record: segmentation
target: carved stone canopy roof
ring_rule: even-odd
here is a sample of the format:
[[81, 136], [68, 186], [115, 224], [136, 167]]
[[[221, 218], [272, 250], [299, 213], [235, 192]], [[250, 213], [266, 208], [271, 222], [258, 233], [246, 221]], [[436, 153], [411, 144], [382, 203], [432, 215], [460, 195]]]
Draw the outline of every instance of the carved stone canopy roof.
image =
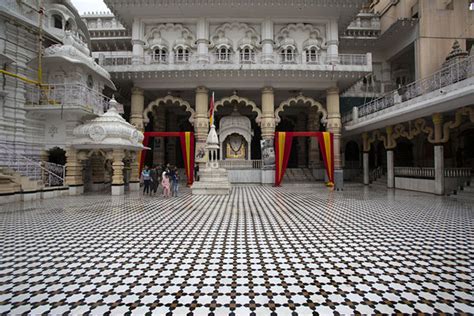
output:
[[219, 123], [219, 136], [222, 142], [230, 135], [235, 133], [243, 136], [246, 141], [250, 144], [252, 135], [251, 121], [248, 117], [241, 115], [238, 111], [236, 106], [231, 115], [222, 117]]
[[144, 137], [143, 133], [138, 130], [119, 115], [118, 111], [112, 106], [106, 113], [86, 123], [75, 128], [73, 132], [75, 138], [72, 145], [76, 148], [81, 149], [95, 149], [99, 148], [104, 149], [124, 149], [138, 151], [146, 148], [142, 144]]
[[[65, 32], [64, 44], [55, 44], [45, 49], [43, 57], [43, 63], [46, 64], [64, 63], [77, 64], [85, 68], [93, 73], [100, 78], [101, 78], [104, 84], [115, 90], [116, 90], [114, 83], [110, 79], [110, 74], [103, 68], [94, 61], [94, 59], [87, 54], [89, 51], [87, 47], [83, 47], [84, 44], [77, 41], [74, 35], [70, 32]], [[36, 65], [38, 61], [36, 57], [30, 61], [30, 65]]]

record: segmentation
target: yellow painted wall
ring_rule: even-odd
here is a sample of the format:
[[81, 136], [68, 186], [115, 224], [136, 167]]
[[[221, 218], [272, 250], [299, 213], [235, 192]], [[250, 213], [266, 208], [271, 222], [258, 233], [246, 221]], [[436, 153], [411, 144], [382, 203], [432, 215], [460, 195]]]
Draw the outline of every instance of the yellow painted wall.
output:
[[419, 0], [420, 11], [419, 32], [419, 37], [416, 41], [415, 46], [418, 79], [428, 76], [438, 70], [451, 50], [454, 41], [458, 40], [462, 49], [466, 49], [466, 39], [474, 38], [474, 11], [469, 11], [467, 1], [463, 0], [453, 0], [453, 10], [444, 9], [447, 0]]

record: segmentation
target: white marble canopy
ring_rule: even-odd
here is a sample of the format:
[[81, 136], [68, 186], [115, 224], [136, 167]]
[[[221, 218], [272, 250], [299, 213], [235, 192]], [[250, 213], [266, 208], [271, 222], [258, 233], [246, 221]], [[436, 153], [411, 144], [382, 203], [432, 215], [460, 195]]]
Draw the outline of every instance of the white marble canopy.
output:
[[73, 142], [72, 146], [78, 149], [121, 149], [135, 151], [146, 149], [142, 144], [144, 137], [143, 133], [138, 130], [124, 119], [119, 114], [116, 108], [113, 105], [107, 112], [96, 118], [86, 123], [75, 128], [73, 132], [75, 138]]
[[221, 153], [221, 158], [223, 153], [223, 146], [224, 142], [229, 135], [236, 134], [240, 135], [244, 138], [247, 143], [249, 152], [248, 153], [248, 159], [250, 159], [250, 149], [251, 141], [253, 134], [251, 126], [251, 122], [249, 118], [240, 114], [235, 106], [232, 114], [221, 118], [219, 124], [219, 134]]

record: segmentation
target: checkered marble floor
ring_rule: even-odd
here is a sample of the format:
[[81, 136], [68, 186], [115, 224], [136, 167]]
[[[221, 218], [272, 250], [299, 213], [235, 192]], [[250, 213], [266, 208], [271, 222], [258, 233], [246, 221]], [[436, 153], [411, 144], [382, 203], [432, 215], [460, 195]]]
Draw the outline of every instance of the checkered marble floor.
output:
[[108, 196], [82, 196], [0, 206], [0, 313], [62, 314], [66, 313], [121, 314], [188, 315], [289, 315], [400, 313], [474, 313], [474, 207], [449, 198], [404, 191], [391, 191], [352, 186], [341, 192], [332, 192], [320, 186], [298, 185], [278, 188], [253, 186], [233, 187], [230, 197], [192, 196], [186, 188], [179, 198], [128, 196], [115, 198]]

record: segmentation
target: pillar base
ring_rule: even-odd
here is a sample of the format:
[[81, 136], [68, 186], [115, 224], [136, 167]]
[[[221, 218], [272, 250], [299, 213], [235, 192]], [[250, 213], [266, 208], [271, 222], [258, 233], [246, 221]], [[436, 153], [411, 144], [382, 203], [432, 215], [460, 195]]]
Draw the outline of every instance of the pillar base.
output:
[[138, 182], [130, 182], [129, 185], [129, 191], [133, 192], [141, 190], [140, 189], [140, 183]]
[[105, 187], [105, 186], [104, 182], [93, 182], [91, 190], [95, 192], [102, 191]]
[[114, 196], [120, 195], [124, 195], [125, 191], [125, 186], [123, 184], [119, 185], [116, 185], [112, 184], [111, 189], [111, 194]]
[[334, 189], [337, 191], [342, 191], [343, 189], [344, 180], [343, 177], [343, 169], [336, 169], [338, 170], [334, 170]]
[[70, 184], [68, 191], [69, 191], [69, 195], [82, 195], [84, 192], [84, 186], [82, 185], [75, 185], [71, 186]]

